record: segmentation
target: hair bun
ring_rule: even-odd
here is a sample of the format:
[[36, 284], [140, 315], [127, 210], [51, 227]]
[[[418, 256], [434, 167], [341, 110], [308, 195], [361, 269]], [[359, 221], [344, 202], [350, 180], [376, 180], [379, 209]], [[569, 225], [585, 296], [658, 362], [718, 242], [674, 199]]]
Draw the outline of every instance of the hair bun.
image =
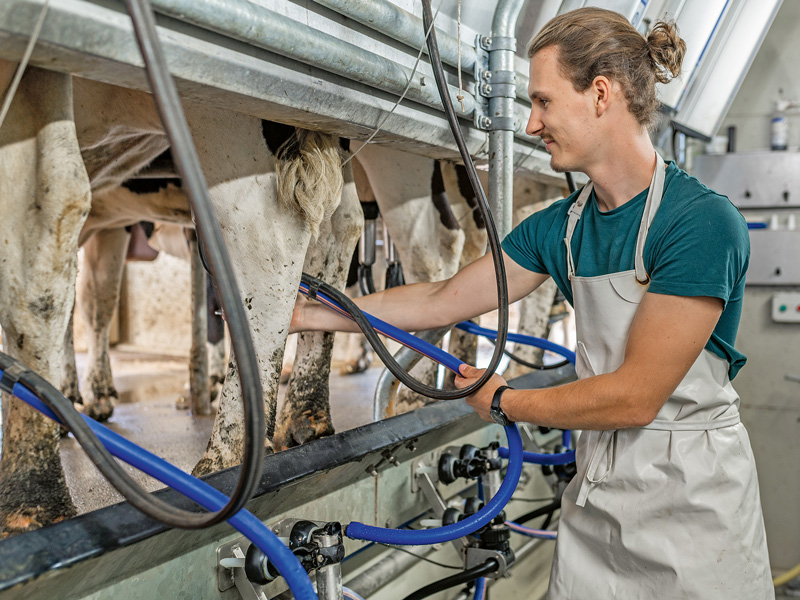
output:
[[684, 40], [680, 38], [676, 25], [674, 21], [658, 21], [648, 34], [646, 42], [650, 57], [656, 68], [656, 80], [661, 83], [666, 83], [681, 74], [681, 67], [686, 48]]

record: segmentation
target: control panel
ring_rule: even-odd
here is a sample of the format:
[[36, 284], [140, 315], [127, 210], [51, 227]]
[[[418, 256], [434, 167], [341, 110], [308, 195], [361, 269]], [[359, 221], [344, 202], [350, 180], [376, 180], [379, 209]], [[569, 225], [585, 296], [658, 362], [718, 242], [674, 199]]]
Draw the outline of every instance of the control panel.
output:
[[783, 292], [775, 294], [772, 298], [772, 320], [776, 322], [800, 323], [800, 292]]

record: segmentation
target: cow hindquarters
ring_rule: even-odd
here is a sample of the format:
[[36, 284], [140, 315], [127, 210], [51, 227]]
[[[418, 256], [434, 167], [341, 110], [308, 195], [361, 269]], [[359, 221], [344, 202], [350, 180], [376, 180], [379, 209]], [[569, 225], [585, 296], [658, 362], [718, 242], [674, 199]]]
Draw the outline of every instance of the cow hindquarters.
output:
[[[302, 212], [287, 199], [279, 200], [275, 155], [268, 149], [260, 119], [194, 105], [187, 108], [187, 113], [214, 205], [231, 258], [259, 362], [259, 372], [268, 417], [273, 414], [277, 399], [279, 372], [305, 254], [310, 237], [311, 226]], [[193, 473], [199, 475], [240, 464], [242, 456], [244, 435], [240, 386], [234, 358], [230, 361], [209, 445]], [[306, 173], [304, 181], [310, 190], [315, 188], [314, 178]], [[309, 155], [302, 152], [288, 160], [305, 161]], [[340, 157], [337, 152], [328, 154], [339, 168]]]
[[[30, 68], [23, 79], [0, 135], [0, 241], [3, 249], [0, 265], [0, 324], [4, 330], [4, 351], [12, 355], [58, 387], [62, 376], [63, 344], [73, 305], [77, 264], [78, 236], [90, 207], [89, 183], [78, 146], [71, 104], [71, 80], [70, 76]], [[66, 484], [58, 452], [59, 437], [58, 426], [19, 401], [6, 396], [3, 402], [3, 435], [0, 462], [0, 526], [5, 534], [32, 529], [73, 515], [75, 511]]]

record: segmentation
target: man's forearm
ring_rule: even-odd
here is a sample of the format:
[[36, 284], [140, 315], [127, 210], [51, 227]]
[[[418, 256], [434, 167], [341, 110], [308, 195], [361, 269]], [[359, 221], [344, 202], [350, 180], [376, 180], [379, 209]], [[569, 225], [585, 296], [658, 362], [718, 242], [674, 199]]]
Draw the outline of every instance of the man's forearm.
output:
[[568, 429], [605, 430], [645, 426], [653, 420], [657, 412], [652, 410], [659, 404], [659, 399], [647, 398], [647, 390], [639, 389], [622, 374], [615, 372], [584, 379], [557, 387], [533, 390], [507, 390], [502, 396], [502, 408], [511, 420], [533, 423], [542, 426]]
[[[441, 304], [441, 300], [437, 300], [436, 293], [442, 287], [443, 282], [404, 285], [352, 300], [360, 309], [395, 326], [407, 331], [420, 331], [449, 325], [451, 316], [436, 304]], [[359, 328], [354, 322], [323, 305], [310, 303], [307, 307], [301, 324], [302, 330], [343, 331], [358, 332]]]

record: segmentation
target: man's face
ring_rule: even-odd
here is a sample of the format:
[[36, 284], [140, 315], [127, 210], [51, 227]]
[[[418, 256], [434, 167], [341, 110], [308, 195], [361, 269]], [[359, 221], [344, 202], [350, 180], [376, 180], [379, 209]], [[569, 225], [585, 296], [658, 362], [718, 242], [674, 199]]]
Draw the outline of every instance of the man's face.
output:
[[571, 82], [560, 73], [558, 62], [558, 49], [554, 47], [546, 47], [535, 54], [531, 60], [529, 93], [532, 103], [531, 115], [525, 131], [530, 135], [541, 137], [551, 157], [551, 167], [557, 171], [584, 171], [591, 158], [591, 153], [594, 147], [593, 139], [595, 134], [594, 99], [590, 88], [585, 93], [577, 92]]

